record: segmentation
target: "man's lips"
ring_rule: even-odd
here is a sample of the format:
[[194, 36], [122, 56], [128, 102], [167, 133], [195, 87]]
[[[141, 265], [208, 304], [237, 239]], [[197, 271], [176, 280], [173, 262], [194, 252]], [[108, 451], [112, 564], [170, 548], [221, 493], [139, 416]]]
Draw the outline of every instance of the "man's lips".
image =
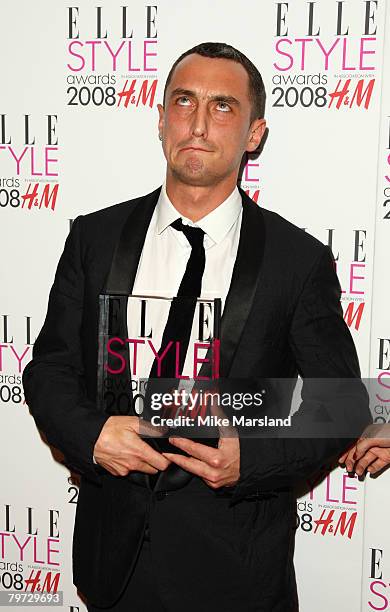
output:
[[212, 151], [199, 147], [192, 146], [189, 146], [182, 148], [181, 151], [185, 151], [190, 150], [197, 151], [210, 152]]

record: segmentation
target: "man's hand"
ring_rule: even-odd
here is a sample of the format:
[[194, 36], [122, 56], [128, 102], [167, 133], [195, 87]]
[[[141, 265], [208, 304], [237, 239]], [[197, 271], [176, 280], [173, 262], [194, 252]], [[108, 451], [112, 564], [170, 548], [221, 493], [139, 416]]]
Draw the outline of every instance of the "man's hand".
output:
[[348, 472], [354, 471], [359, 476], [363, 475], [366, 469], [370, 474], [374, 474], [390, 464], [390, 424], [383, 425], [371, 425], [363, 432], [362, 436], [355, 445], [343, 454], [339, 459], [339, 463], [344, 464]]
[[185, 451], [192, 456], [188, 457], [179, 454], [171, 453], [162, 453], [165, 457], [184, 469], [202, 478], [206, 484], [215, 489], [225, 486], [232, 486], [238, 481], [240, 474], [240, 448], [238, 435], [236, 436], [220, 437], [218, 448], [212, 448], [206, 445], [183, 438], [173, 437], [169, 438], [170, 443]]
[[152, 437], [160, 437], [163, 433], [162, 428], [153, 426], [148, 422], [134, 416], [111, 416], [106, 421], [94, 446], [94, 456], [98, 464], [115, 476], [125, 476], [131, 471], [138, 471], [150, 474], [155, 474], [159, 471], [164, 471], [170, 464], [169, 460], [141, 439], [140, 435]]

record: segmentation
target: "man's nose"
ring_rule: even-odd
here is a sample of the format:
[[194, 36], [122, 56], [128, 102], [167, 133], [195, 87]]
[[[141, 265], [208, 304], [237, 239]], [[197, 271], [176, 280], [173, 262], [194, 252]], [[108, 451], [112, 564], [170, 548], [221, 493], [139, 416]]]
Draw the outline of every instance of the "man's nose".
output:
[[201, 104], [199, 104], [196, 109], [192, 116], [192, 134], [197, 137], [201, 137], [206, 138], [207, 136], [208, 119], [207, 118], [207, 108]]

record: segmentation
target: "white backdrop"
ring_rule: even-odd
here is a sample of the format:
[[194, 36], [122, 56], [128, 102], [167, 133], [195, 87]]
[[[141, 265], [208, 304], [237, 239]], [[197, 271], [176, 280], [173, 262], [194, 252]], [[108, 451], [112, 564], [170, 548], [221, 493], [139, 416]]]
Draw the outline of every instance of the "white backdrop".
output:
[[[241, 184], [261, 206], [274, 210], [332, 247], [343, 292], [342, 305], [357, 347], [363, 377], [380, 378], [383, 384], [382, 400], [373, 408], [376, 419], [390, 420], [390, 339], [386, 261], [390, 219], [389, 36], [385, 42], [390, 22], [385, 0], [306, 1], [274, 2], [199, 0], [195, 2], [132, 0], [125, 10], [125, 32], [123, 28], [123, 2], [102, 0], [98, 8], [88, 0], [70, 5], [62, 0], [13, 1], [0, 4], [1, 95], [0, 100], [0, 205], [2, 274], [0, 308], [0, 456], [2, 468], [0, 495], [0, 591], [20, 589], [20, 582], [41, 571], [41, 585], [48, 573], [59, 576], [59, 589], [64, 592], [64, 610], [85, 610], [71, 578], [71, 541], [78, 486], [41, 439], [22, 396], [21, 372], [31, 357], [32, 346], [45, 316], [49, 291], [70, 224], [74, 217], [151, 191], [163, 181], [165, 166], [157, 131], [157, 103], [161, 101], [164, 82], [171, 64], [182, 51], [205, 40], [225, 41], [241, 49], [259, 68], [266, 84], [269, 136], [260, 159], [249, 159]], [[390, 505], [390, 473], [360, 481], [337, 468], [299, 502], [296, 554], [297, 576], [302, 612], [390, 610], [390, 540], [386, 518]]]

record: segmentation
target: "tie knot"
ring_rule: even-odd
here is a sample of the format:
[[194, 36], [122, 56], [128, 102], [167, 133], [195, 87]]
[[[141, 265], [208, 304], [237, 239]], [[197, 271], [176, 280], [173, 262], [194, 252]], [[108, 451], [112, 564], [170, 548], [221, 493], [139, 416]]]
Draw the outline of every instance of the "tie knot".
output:
[[199, 246], [203, 245], [203, 239], [205, 232], [201, 228], [197, 227], [190, 226], [183, 223], [181, 218], [175, 220], [171, 225], [176, 231], [182, 231], [188, 240], [192, 247]]

